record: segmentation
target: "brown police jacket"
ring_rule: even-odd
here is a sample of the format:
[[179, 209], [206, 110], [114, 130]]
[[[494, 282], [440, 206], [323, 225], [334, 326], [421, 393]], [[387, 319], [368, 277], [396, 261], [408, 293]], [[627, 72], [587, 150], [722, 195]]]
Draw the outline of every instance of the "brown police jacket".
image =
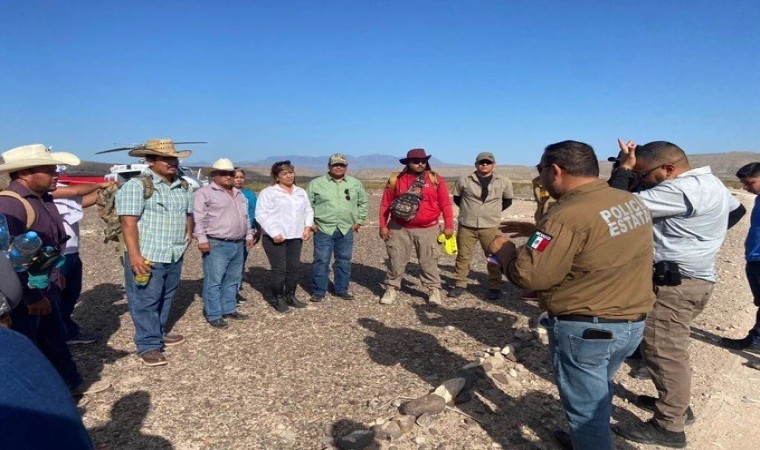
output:
[[645, 206], [630, 193], [608, 187], [606, 182], [599, 180], [583, 185], [563, 195], [537, 225], [537, 230], [524, 246], [518, 247], [515, 260], [504, 264], [509, 279], [522, 288], [542, 291], [541, 307], [553, 315], [577, 314], [614, 319], [634, 319], [651, 310], [654, 300], [652, 284], [653, 238], [651, 215]]

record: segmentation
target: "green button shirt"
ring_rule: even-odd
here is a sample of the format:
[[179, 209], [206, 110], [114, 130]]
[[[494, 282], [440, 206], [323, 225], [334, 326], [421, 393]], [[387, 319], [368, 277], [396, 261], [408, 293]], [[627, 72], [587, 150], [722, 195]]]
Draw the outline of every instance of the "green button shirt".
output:
[[321, 232], [332, 235], [337, 228], [345, 235], [349, 230], [354, 224], [365, 222], [368, 214], [368, 196], [360, 181], [353, 177], [345, 176], [342, 181], [336, 181], [331, 175], [327, 174], [310, 181], [307, 191], [314, 213], [314, 220]]
[[188, 245], [187, 236], [187, 217], [193, 212], [192, 189], [183, 189], [178, 177], [170, 186], [148, 168], [142, 174], [151, 176], [156, 190], [148, 200], [143, 200], [143, 182], [135, 177], [126, 182], [116, 193], [116, 211], [121, 216], [138, 216], [139, 245], [142, 256], [153, 262], [170, 263], [178, 261], [184, 253]]

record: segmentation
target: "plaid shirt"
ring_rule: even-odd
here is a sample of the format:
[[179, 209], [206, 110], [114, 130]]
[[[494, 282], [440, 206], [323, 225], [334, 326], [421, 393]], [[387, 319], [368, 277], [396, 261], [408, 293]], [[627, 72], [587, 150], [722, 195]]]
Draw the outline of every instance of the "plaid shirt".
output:
[[139, 244], [141, 255], [152, 262], [171, 263], [178, 261], [184, 253], [188, 245], [187, 234], [187, 217], [193, 213], [192, 193], [191, 189], [183, 189], [178, 177], [170, 186], [150, 169], [145, 169], [142, 175], [151, 175], [155, 188], [154, 194], [147, 200], [143, 200], [143, 182], [136, 177], [129, 180], [116, 192], [116, 210], [120, 216], [138, 216]]

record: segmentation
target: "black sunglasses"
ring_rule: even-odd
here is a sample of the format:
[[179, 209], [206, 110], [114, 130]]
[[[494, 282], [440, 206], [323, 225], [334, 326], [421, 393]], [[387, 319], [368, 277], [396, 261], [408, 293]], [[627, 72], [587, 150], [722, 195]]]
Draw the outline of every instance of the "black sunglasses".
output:
[[347, 165], [342, 163], [334, 163], [336, 164], [332, 164], [331, 167], [339, 167], [343, 168], [347, 167]]
[[476, 163], [479, 165], [488, 165], [493, 164], [493, 161], [487, 160], [481, 160]]
[[423, 164], [427, 163], [427, 159], [411, 159], [410, 158], [409, 163], [414, 164]]
[[350, 193], [349, 189], [345, 189], [344, 191], [345, 197], [346, 200], [350, 201]]
[[291, 165], [291, 161], [289, 160], [285, 160], [283, 161], [279, 161], [274, 163], [274, 166], [275, 168], [287, 165]]

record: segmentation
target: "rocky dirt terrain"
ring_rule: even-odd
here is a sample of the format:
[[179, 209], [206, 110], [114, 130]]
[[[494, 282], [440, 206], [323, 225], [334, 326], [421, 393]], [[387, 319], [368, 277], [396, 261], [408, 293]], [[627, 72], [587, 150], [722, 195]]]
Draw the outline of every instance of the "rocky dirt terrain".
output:
[[[98, 344], [74, 347], [75, 357], [87, 383], [107, 378], [114, 388], [79, 402], [84, 421], [98, 449], [333, 449], [339, 439], [353, 431], [379, 429], [399, 415], [397, 404], [424, 395], [486, 352], [512, 344], [514, 357], [484, 372], [471, 391], [460, 396], [458, 404], [422, 421], [423, 426], [407, 423], [403, 435], [379, 446], [398, 449], [556, 449], [551, 432], [565, 423], [542, 336], [535, 336], [527, 329], [540, 311], [535, 303], [519, 300], [520, 290], [505, 281], [503, 301], [484, 301], [485, 263], [483, 256], [476, 257], [467, 294], [436, 309], [426, 305], [416, 277], [418, 268], [412, 262], [399, 303], [388, 307], [377, 304], [383, 289], [385, 250], [377, 234], [376, 214], [380, 194], [372, 194], [371, 223], [362, 228], [355, 243], [352, 289], [357, 300], [350, 302], [335, 298], [286, 315], [276, 313], [264, 300], [268, 264], [260, 246], [256, 247], [247, 265], [243, 295], [249, 300], [240, 310], [252, 316], [248, 322], [234, 322], [228, 330], [214, 330], [203, 321], [201, 300], [202, 274], [198, 250], [191, 248], [185, 259], [181, 289], [175, 301], [171, 322], [173, 330], [188, 337], [186, 344], [166, 350], [169, 366], [145, 368], [134, 354], [133, 329], [123, 290], [123, 271], [114, 248], [102, 244], [98, 214], [90, 210], [84, 219], [82, 256], [86, 273], [83, 294], [74, 316], [83, 327], [104, 337]], [[760, 436], [757, 424], [760, 401], [760, 371], [745, 365], [757, 357], [716, 347], [715, 339], [721, 335], [743, 336], [753, 321], [753, 307], [743, 273], [743, 242], [748, 226], [748, 216], [730, 232], [717, 263], [721, 278], [709, 307], [695, 323], [692, 349], [694, 372], [693, 404], [698, 421], [686, 431], [692, 449], [743, 449], [753, 447]], [[632, 393], [655, 394], [651, 382], [632, 379], [625, 365], [617, 377], [621, 397], [615, 399], [614, 421], [650, 416], [621, 398]], [[300, 296], [308, 299], [312, 251], [310, 243], [304, 246]], [[531, 220], [534, 206], [530, 201], [516, 201], [504, 218]], [[443, 257], [439, 263], [445, 283], [452, 284], [453, 257]], [[619, 449], [649, 448], [615, 440]], [[749, 210], [753, 199], [736, 191]]]

